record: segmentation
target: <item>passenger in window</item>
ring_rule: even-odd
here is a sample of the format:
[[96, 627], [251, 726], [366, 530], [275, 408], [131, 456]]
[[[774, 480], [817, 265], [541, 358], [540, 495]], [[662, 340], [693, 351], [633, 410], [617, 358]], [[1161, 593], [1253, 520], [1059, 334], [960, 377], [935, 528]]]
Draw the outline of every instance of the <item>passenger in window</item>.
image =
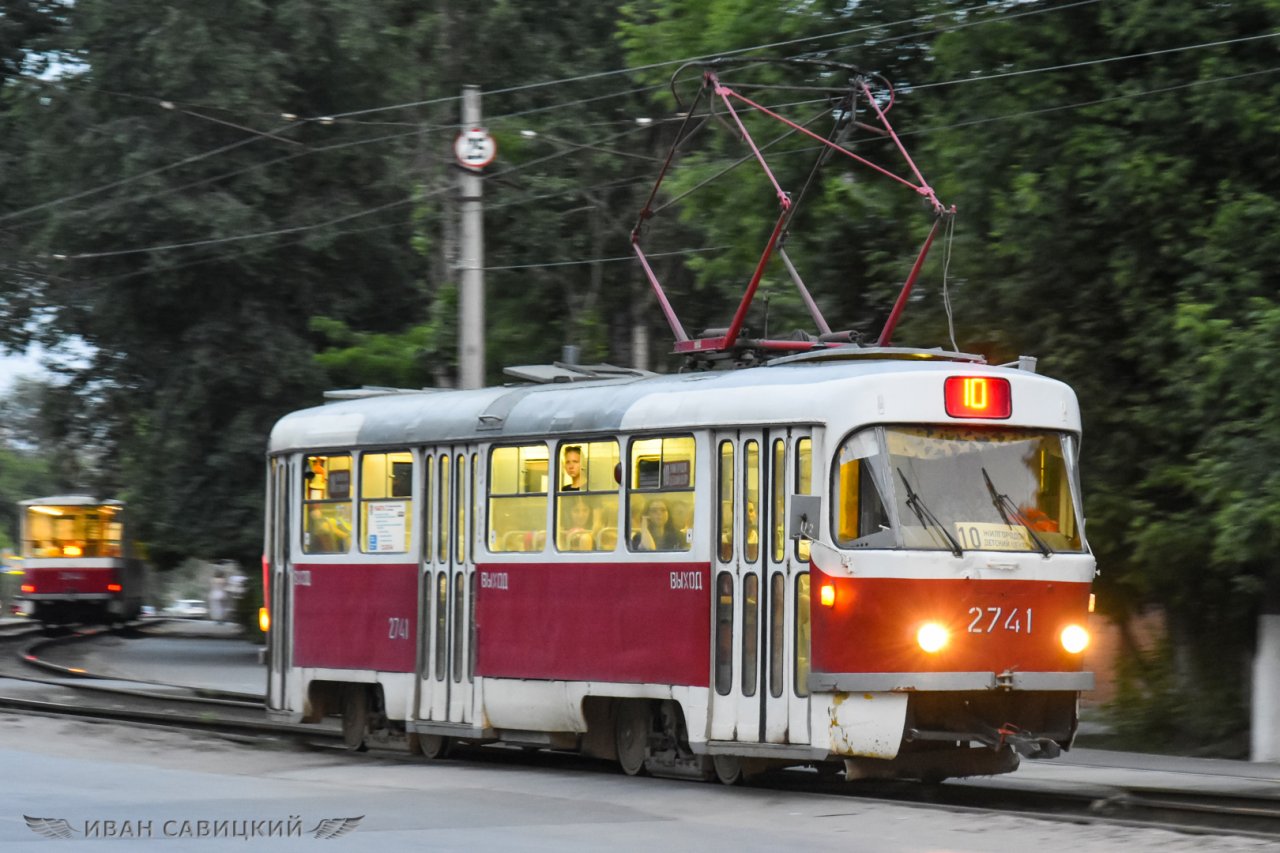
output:
[[327, 516], [320, 507], [313, 507], [310, 512], [307, 532], [309, 536], [309, 553], [344, 553], [349, 550], [350, 530], [336, 518]]
[[1059, 532], [1059, 526], [1050, 516], [1037, 506], [1025, 506], [1020, 508], [1020, 512], [1023, 517], [1034, 530], [1041, 532]]
[[759, 523], [755, 501], [747, 501], [747, 523], [746, 543], [746, 559], [751, 562], [755, 561], [758, 555], [759, 537], [758, 531]]
[[651, 547], [639, 546], [640, 550], [683, 550], [685, 546], [685, 535], [673, 524], [667, 500], [653, 499], [646, 508], [643, 519], [643, 529], [652, 543]]
[[639, 550], [644, 551], [655, 550], [655, 541], [647, 528], [646, 505], [643, 499], [638, 496], [632, 496], [630, 503], [630, 521], [629, 525], [631, 550]]
[[686, 548], [691, 539], [690, 533], [692, 525], [692, 505], [684, 499], [676, 498], [671, 501], [670, 508], [671, 524], [678, 533], [680, 538], [680, 548]]
[[594, 549], [594, 536], [593, 513], [586, 500], [582, 498], [575, 498], [568, 504], [563, 523], [565, 528], [562, 541], [563, 545], [562, 550], [579, 551], [588, 551]]
[[569, 446], [563, 450], [563, 468], [567, 483], [561, 486], [561, 491], [581, 491], [585, 489], [585, 474], [582, 469], [582, 451], [580, 446]]

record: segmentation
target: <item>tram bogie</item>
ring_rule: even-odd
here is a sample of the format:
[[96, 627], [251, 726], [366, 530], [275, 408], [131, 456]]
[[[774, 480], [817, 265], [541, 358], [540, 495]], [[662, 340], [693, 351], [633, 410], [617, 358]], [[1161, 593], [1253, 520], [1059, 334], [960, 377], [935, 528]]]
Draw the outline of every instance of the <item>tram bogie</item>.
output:
[[20, 537], [23, 573], [16, 602], [22, 612], [48, 626], [71, 624], [116, 624], [139, 617], [143, 594], [142, 564], [131, 556], [125, 534], [125, 510], [123, 502], [78, 495], [64, 495], [23, 501]]
[[[1081, 662], [1094, 564], [1083, 535], [1078, 478], [1079, 414], [1071, 389], [1047, 377], [929, 351], [907, 358], [857, 350], [837, 358], [788, 359], [762, 367], [679, 376], [619, 375], [588, 382], [357, 397], [294, 413], [277, 424], [270, 443], [265, 566], [270, 612], [268, 705], [275, 716], [296, 721], [343, 715], [349, 745], [405, 735], [431, 757], [459, 742], [569, 749], [619, 762], [625, 771], [734, 782], [779, 765], [843, 768], [847, 775], [934, 779], [1011, 771], [1022, 757], [1050, 757], [1073, 742], [1078, 694], [1092, 683]], [[993, 419], [952, 405], [952, 379], [1000, 384], [1008, 408]], [[790, 516], [804, 508], [804, 531]]]

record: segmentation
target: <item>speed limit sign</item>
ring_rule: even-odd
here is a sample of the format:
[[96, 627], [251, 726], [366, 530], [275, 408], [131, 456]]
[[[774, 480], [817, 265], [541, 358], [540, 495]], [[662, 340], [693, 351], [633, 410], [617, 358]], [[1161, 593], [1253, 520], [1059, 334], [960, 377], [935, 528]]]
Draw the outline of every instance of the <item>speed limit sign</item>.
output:
[[456, 138], [454, 146], [456, 158], [460, 164], [468, 168], [479, 169], [491, 164], [496, 157], [497, 147], [495, 141], [484, 128], [472, 128], [463, 132]]

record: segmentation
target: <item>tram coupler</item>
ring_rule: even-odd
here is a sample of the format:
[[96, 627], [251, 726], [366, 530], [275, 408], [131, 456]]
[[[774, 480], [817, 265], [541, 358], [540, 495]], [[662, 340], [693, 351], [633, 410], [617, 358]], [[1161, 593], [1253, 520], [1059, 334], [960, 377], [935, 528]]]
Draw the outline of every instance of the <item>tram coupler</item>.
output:
[[1011, 724], [1006, 723], [997, 730], [999, 737], [995, 748], [1006, 744], [1010, 746], [1020, 755], [1029, 759], [1050, 759], [1058, 757], [1061, 753], [1061, 747], [1056, 741], [1047, 737], [1038, 737], [1031, 733], [1026, 732]]

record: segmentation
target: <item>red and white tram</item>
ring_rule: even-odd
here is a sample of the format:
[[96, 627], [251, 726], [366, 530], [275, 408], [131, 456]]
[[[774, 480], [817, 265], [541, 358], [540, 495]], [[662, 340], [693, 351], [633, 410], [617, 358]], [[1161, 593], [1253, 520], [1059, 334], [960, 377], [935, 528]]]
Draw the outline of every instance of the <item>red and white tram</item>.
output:
[[141, 563], [129, 555], [125, 532], [123, 502], [78, 495], [64, 495], [23, 501], [20, 540], [24, 572], [16, 601], [22, 612], [48, 625], [72, 623], [112, 623], [137, 618], [141, 608], [143, 576]]
[[1079, 692], [1093, 685], [1082, 664], [1095, 563], [1084, 540], [1078, 468], [1080, 415], [1072, 389], [1031, 369], [989, 366], [976, 356], [901, 348], [843, 346], [779, 358], [752, 369], [661, 375], [556, 366], [520, 372], [529, 383], [471, 391], [359, 392], [282, 418], [269, 443], [265, 570], [270, 610], [268, 707], [280, 718], [313, 722], [338, 713], [352, 748], [386, 733], [409, 733], [431, 757], [456, 740], [573, 749], [619, 761], [626, 771], [736, 779], [767, 766], [842, 762], [847, 774], [935, 778], [1009, 771], [1022, 755], [1050, 757], [1073, 742]]

